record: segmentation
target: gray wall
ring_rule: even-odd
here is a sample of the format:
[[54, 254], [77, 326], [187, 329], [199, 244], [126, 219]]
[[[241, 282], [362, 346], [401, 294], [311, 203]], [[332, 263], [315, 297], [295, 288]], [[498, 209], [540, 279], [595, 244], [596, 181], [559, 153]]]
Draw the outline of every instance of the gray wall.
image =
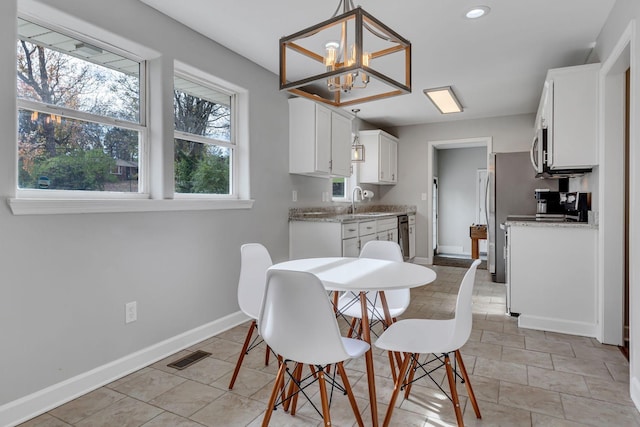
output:
[[[286, 96], [278, 91], [277, 76], [184, 27], [136, 0], [113, 0], [106, 2], [52, 0], [45, 2], [68, 16], [88, 21], [88, 31], [118, 34], [171, 61], [175, 58], [249, 90], [250, 104], [251, 196], [256, 202], [251, 210], [13, 216], [5, 200], [12, 197], [16, 157], [15, 68], [16, 0], [0, 1], [0, 155], [0, 195], [5, 202], [0, 205], [0, 267], [3, 295], [0, 299], [0, 322], [2, 345], [0, 372], [0, 405], [37, 391], [238, 311], [236, 291], [239, 268], [239, 248], [242, 243], [256, 241], [265, 243], [276, 261], [288, 257], [288, 212], [292, 181], [288, 173], [288, 114]], [[124, 325], [124, 303], [135, 300], [138, 304], [138, 322]]]
[[392, 129], [391, 133], [399, 137], [398, 156], [398, 183], [394, 186], [379, 186], [376, 196], [380, 195], [380, 203], [391, 204], [412, 204], [417, 206], [416, 225], [416, 257], [427, 258], [427, 231], [432, 225], [431, 213], [427, 211], [427, 201], [422, 199], [422, 195], [429, 193], [431, 184], [427, 182], [427, 149], [429, 141], [441, 141], [485, 137], [493, 137], [493, 152], [507, 152], [528, 151], [534, 134], [533, 128], [535, 113], [484, 119], [408, 126]]
[[478, 169], [487, 169], [487, 148], [453, 148], [449, 149], [437, 149], [438, 157], [437, 163], [439, 184], [438, 193], [439, 197], [438, 224], [438, 253], [471, 254], [471, 242], [469, 236], [469, 226], [476, 221], [477, 173]]

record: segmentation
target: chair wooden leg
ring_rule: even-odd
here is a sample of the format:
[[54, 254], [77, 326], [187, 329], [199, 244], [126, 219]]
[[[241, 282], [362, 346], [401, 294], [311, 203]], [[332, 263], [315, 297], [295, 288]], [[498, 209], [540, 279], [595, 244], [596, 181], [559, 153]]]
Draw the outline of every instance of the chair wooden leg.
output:
[[247, 352], [253, 333], [254, 329], [256, 329], [257, 321], [253, 320], [249, 328], [244, 344], [237, 361], [235, 369], [228, 387], [231, 390], [233, 387], [238, 375], [244, 358]]
[[265, 366], [267, 366], [269, 365], [270, 355], [271, 350], [269, 346], [266, 346], [265, 359]]
[[356, 318], [352, 318], [352, 319], [349, 330], [347, 336], [349, 338], [353, 337], [352, 336], [356, 326], [357, 320]]
[[409, 397], [412, 385], [412, 382], [414, 378], [416, 368], [420, 355], [416, 354], [415, 358], [411, 364], [410, 368], [409, 375], [406, 382], [404, 397], [406, 399]]
[[365, 427], [355, 399], [351, 386], [349, 382], [342, 362], [337, 364], [337, 369], [342, 379], [347, 395], [357, 421], [359, 427]]
[[459, 350], [455, 350], [455, 355], [457, 362], [460, 368], [461, 374], [465, 383], [466, 388], [477, 418], [480, 419], [482, 418], [476, 399], [475, 395], [472, 388], [461, 354]]
[[407, 353], [400, 369], [400, 371], [394, 386], [393, 392], [387, 410], [383, 424], [383, 427], [387, 427], [389, 426], [395, 404], [399, 393], [401, 388], [411, 360], [411, 355]]
[[[286, 399], [285, 382], [284, 374], [281, 383], [280, 392], [281, 396], [280, 398], [283, 403]], [[286, 371], [286, 365], [285, 361], [282, 357], [282, 356], [278, 355], [277, 358], [279, 366], [281, 368], [284, 364], [285, 366], [285, 373]]]
[[448, 353], [444, 355], [444, 360], [448, 381], [457, 421], [458, 427], [463, 427], [464, 425], [456, 385], [456, 381], [454, 373], [451, 364], [450, 358]]
[[298, 363], [295, 368], [292, 376], [295, 380], [290, 382], [290, 385], [287, 398], [283, 406], [285, 411], [289, 410], [289, 406], [291, 405], [291, 410], [290, 414], [293, 416], [295, 415], [297, 404], [299, 388], [296, 383], [300, 381], [303, 365]]
[[275, 404], [279, 390], [284, 387], [284, 376], [286, 368], [286, 365], [283, 361], [280, 365], [274, 384], [262, 424], [262, 427], [268, 427], [271, 416], [274, 409]]
[[[395, 383], [395, 382], [397, 378], [396, 367], [393, 352], [389, 351], [388, 352], [389, 362], [392, 375], [393, 382]], [[397, 366], [401, 367], [401, 363]]]
[[323, 414], [323, 420], [324, 426], [332, 426], [331, 420], [327, 392], [325, 379], [325, 375], [323, 370], [319, 370], [318, 375], [319, 379], [318, 379], [321, 397], [322, 410]]

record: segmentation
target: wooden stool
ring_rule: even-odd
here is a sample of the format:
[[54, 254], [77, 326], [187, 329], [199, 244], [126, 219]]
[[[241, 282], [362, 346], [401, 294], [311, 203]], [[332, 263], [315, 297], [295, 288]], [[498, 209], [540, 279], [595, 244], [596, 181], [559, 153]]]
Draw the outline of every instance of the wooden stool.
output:
[[479, 240], [487, 240], [487, 225], [471, 225], [470, 228], [471, 247], [472, 251], [472, 256], [471, 254], [472, 259], [479, 259]]

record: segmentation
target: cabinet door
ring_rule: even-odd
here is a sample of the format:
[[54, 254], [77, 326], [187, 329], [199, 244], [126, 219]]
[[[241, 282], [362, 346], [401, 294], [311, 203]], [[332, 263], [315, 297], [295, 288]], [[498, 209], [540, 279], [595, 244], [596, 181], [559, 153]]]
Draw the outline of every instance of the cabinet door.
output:
[[597, 118], [598, 80], [599, 64], [589, 64], [581, 66], [553, 70], [549, 71], [549, 101], [550, 107], [547, 112], [548, 119], [548, 165], [554, 169], [588, 167], [597, 165]]
[[376, 233], [372, 234], [371, 234], [363, 236], [360, 237], [360, 251], [362, 248], [367, 242], [378, 239], [377, 238], [377, 234]]
[[342, 239], [342, 256], [349, 257], [358, 257], [359, 253], [358, 238], [354, 237], [355, 238]]
[[389, 144], [389, 172], [390, 178], [389, 182], [396, 183], [397, 181], [397, 142], [390, 139]]
[[379, 174], [378, 178], [380, 182], [388, 182], [391, 180], [390, 163], [390, 140], [382, 134], [379, 141]]
[[397, 180], [397, 142], [381, 133], [379, 141], [379, 174], [378, 178], [380, 182], [389, 183], [395, 183]]
[[409, 258], [411, 259], [415, 257], [415, 243], [416, 245], [415, 236], [415, 226], [414, 224], [410, 224], [408, 228], [409, 230]]
[[352, 125], [350, 119], [331, 111], [331, 176], [347, 177], [351, 175], [351, 131]]
[[315, 171], [318, 172], [330, 173], [331, 160], [331, 147], [332, 131], [331, 129], [332, 113], [329, 109], [320, 105], [316, 105], [315, 144]]
[[399, 243], [399, 235], [397, 227], [396, 229], [389, 230], [389, 240], [394, 242]]

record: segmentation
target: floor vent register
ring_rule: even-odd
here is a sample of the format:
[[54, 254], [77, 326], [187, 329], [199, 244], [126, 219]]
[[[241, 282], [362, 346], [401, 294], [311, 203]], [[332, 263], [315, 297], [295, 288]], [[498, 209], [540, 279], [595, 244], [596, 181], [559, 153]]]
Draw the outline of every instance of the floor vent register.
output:
[[180, 370], [184, 369], [205, 358], [212, 354], [204, 351], [198, 350], [171, 363], [166, 366]]

